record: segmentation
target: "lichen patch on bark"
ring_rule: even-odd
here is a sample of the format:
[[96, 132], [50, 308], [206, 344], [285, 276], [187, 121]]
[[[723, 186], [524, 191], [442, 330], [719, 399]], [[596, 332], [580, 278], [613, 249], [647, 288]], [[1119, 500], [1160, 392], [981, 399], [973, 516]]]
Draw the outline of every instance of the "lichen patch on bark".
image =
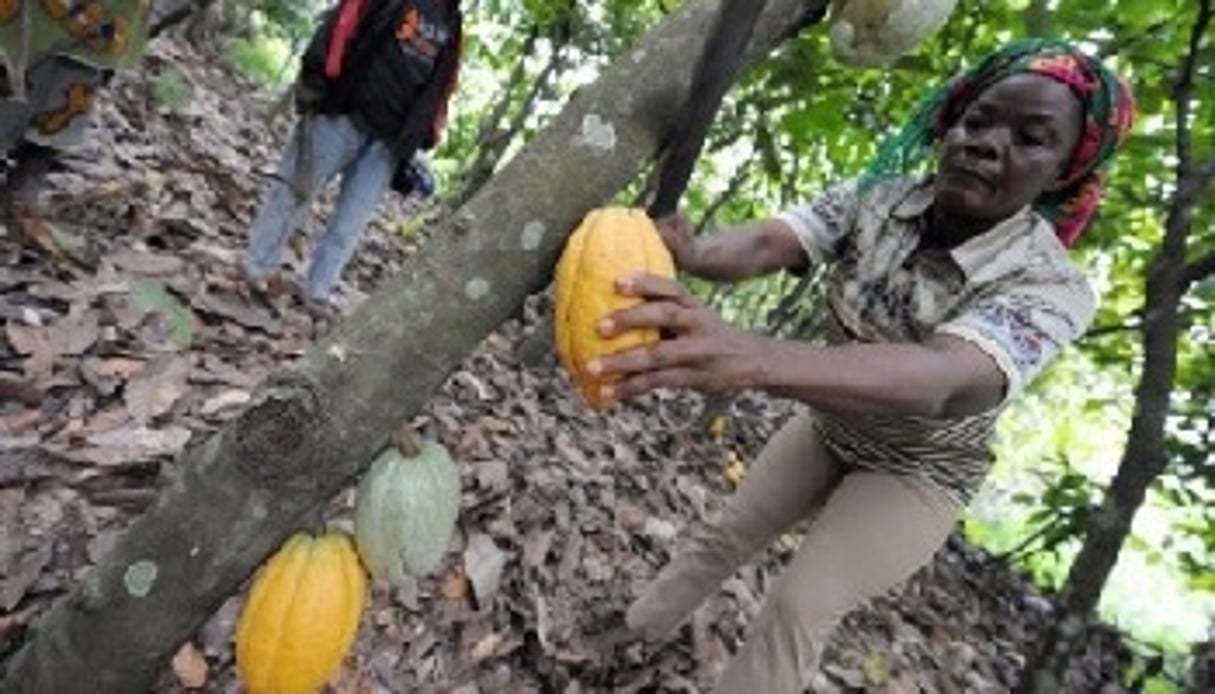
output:
[[521, 236], [521, 242], [522, 248], [526, 251], [534, 251], [539, 248], [546, 230], [545, 225], [541, 222], [533, 220], [524, 226]]
[[142, 598], [147, 596], [153, 589], [159, 570], [155, 563], [146, 560], [136, 562], [130, 565], [125, 572], [123, 578], [124, 585], [128, 593], [134, 597]]
[[491, 287], [490, 283], [484, 278], [476, 277], [469, 280], [465, 286], [465, 293], [467, 297], [475, 301], [479, 300], [489, 294]]
[[580, 144], [609, 153], [615, 149], [617, 138], [615, 129], [611, 122], [605, 120], [596, 113], [588, 113], [583, 117], [581, 129], [575, 140]]

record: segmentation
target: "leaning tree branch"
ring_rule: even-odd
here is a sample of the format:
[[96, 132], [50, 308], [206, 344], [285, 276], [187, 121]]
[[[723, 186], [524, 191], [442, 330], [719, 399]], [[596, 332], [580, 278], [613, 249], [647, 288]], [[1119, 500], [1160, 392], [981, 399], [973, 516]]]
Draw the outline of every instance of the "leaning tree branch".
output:
[[1176, 121], [1177, 125], [1176, 152], [1178, 160], [1179, 178], [1184, 178], [1194, 172], [1193, 166], [1191, 126], [1192, 102], [1195, 76], [1202, 42], [1212, 20], [1213, 13], [1211, 0], [1201, 0], [1197, 16], [1188, 41], [1188, 49], [1178, 72], [1178, 76], [1173, 89], [1173, 98], [1176, 105]]
[[[688, 96], [693, 57], [698, 55], [721, 1], [687, 2], [568, 101], [562, 112], [468, 202], [441, 225], [434, 237], [403, 269], [292, 366], [281, 369], [257, 389], [248, 407], [214, 434], [196, 439], [180, 456], [154, 507], [133, 523], [88, 576], [41, 619], [29, 640], [4, 667], [0, 687], [5, 694], [148, 691], [177, 648], [184, 643], [278, 545], [361, 473], [400, 422], [419, 413], [445, 380], [486, 336], [519, 311], [528, 296], [546, 285], [567, 235], [588, 210], [604, 204], [633, 179], [666, 138]], [[746, 55], [751, 62], [768, 52], [809, 9], [821, 12], [826, 0], [769, 0]]]
[[[1125, 316], [1123, 321], [1093, 326], [1077, 340], [1077, 344], [1084, 345], [1094, 340], [1116, 334], [1132, 332], [1141, 332], [1144, 328], [1144, 308], [1140, 307]], [[1177, 312], [1183, 326], [1191, 325], [1190, 319], [1196, 316], [1204, 316], [1209, 312], [1203, 309], [1191, 309], [1183, 307]]]
[[155, 38], [164, 32], [194, 15], [207, 9], [216, 0], [193, 0], [174, 9], [158, 19], [149, 29], [149, 38]]

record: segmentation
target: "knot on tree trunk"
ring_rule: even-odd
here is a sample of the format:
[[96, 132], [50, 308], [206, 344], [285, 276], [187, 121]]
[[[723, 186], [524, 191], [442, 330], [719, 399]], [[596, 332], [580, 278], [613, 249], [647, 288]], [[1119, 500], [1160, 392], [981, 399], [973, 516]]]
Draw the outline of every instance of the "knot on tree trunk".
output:
[[314, 384], [301, 374], [288, 373], [274, 377], [255, 397], [253, 402], [236, 421], [232, 431], [239, 468], [261, 486], [283, 489], [306, 490], [316, 487], [321, 481], [317, 468], [330, 423]]

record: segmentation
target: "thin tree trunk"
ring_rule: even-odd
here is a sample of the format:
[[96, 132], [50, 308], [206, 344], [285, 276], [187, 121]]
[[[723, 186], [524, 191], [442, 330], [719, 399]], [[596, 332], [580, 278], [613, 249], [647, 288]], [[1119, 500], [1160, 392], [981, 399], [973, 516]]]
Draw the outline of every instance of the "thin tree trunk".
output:
[[1191, 672], [1191, 686], [1193, 692], [1210, 692], [1215, 691], [1215, 625], [1213, 625], [1208, 639], [1193, 646], [1191, 650], [1192, 659]]
[[1095, 610], [1104, 587], [1132, 525], [1134, 515], [1145, 499], [1147, 488], [1166, 468], [1166, 423], [1177, 365], [1178, 340], [1181, 327], [1179, 306], [1187, 288], [1186, 252], [1193, 208], [1207, 179], [1192, 162], [1189, 124], [1193, 83], [1201, 43], [1211, 19], [1211, 0], [1202, 0], [1190, 41], [1190, 51], [1181, 68], [1174, 92], [1177, 109], [1177, 189], [1169, 204], [1162, 249], [1148, 277], [1143, 328], [1143, 363], [1128, 440], [1119, 468], [1066, 579], [1061, 593], [1062, 613], [1024, 669], [1019, 691], [1043, 694], [1072, 690], [1066, 676], [1071, 657]]
[[1033, 36], [1044, 36], [1049, 35], [1053, 17], [1050, 0], [1032, 0], [1029, 7], [1025, 11], [1025, 22], [1028, 35]]
[[208, 11], [218, 0], [178, 0], [174, 2], [158, 2], [154, 4], [151, 14], [151, 23], [149, 29], [149, 38], [154, 38], [182, 23]]
[[[419, 412], [447, 377], [487, 334], [520, 310], [527, 295], [545, 285], [568, 232], [590, 208], [597, 207], [628, 183], [663, 141], [687, 95], [692, 66], [720, 2], [707, 0], [684, 5], [569, 101], [562, 113], [465, 206], [454, 213], [419, 255], [294, 365], [279, 371], [257, 390], [248, 408], [212, 436], [196, 438], [178, 458], [175, 473], [152, 508], [123, 534], [114, 548], [71, 594], [59, 600], [38, 624], [28, 642], [5, 665], [0, 690], [7, 693], [146, 692], [174, 652], [290, 533], [356, 478], [402, 420]], [[748, 59], [753, 62], [813, 15], [820, 17], [825, 0], [772, 0], [756, 31]]]
[[550, 98], [555, 90], [555, 82], [561, 73], [564, 62], [563, 52], [564, 46], [558, 44], [549, 60], [533, 82], [522, 103], [518, 105], [515, 115], [503, 129], [494, 132], [482, 148], [464, 187], [460, 204], [470, 198], [493, 174], [505, 155], [510, 145], [523, 133], [527, 118], [534, 104], [539, 100]]
[[552, 78], [560, 59], [561, 45], [554, 46], [549, 61], [535, 78], [522, 102], [518, 104], [515, 117], [508, 120], [508, 114], [518, 95], [527, 85], [527, 66], [533, 62], [532, 52], [539, 34], [539, 27], [532, 27], [520, 51], [520, 58], [511, 72], [488, 116], [480, 123], [474, 147], [475, 157], [461, 175], [460, 189], [454, 199], [457, 206], [468, 200], [492, 175], [511, 141], [516, 137], [532, 104], [541, 91], [542, 85]]

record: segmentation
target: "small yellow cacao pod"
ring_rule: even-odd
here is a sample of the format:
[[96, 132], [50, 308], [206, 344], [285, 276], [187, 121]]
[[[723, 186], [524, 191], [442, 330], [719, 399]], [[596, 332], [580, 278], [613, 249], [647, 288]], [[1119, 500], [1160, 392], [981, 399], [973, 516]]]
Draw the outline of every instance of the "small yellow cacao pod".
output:
[[365, 601], [367, 579], [352, 542], [344, 533], [332, 532], [316, 538], [304, 533], [295, 534], [260, 568], [253, 582], [236, 629], [236, 657], [239, 674], [249, 694], [307, 694], [318, 691], [335, 674], [354, 641]]

